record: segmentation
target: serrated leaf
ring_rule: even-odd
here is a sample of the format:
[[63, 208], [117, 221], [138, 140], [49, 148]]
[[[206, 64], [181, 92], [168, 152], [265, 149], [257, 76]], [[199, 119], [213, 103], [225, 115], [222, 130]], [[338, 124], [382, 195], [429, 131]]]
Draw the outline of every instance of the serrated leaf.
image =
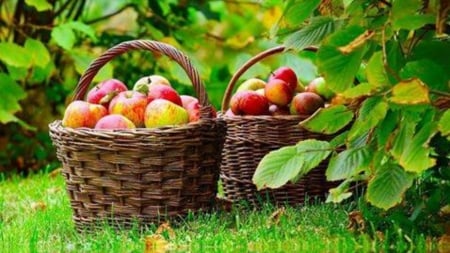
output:
[[382, 56], [382, 52], [378, 51], [373, 54], [368, 63], [366, 67], [366, 76], [368, 81], [374, 89], [381, 87], [385, 87], [390, 86], [390, 84], [386, 71], [384, 67]]
[[51, 35], [52, 39], [56, 42], [56, 44], [67, 50], [73, 49], [72, 48], [76, 41], [76, 37], [74, 32], [73, 31], [71, 26], [67, 24], [63, 24], [53, 28]]
[[293, 25], [299, 25], [309, 17], [310, 17], [314, 10], [319, 6], [320, 2], [320, 0], [294, 0], [289, 2], [285, 9], [284, 17], [287, 22]]
[[333, 18], [324, 16], [325, 17], [318, 17], [312, 18], [309, 24], [298, 31], [293, 33], [287, 37], [284, 43], [285, 46], [290, 49], [294, 49], [299, 51], [309, 46], [314, 45], [318, 45], [326, 37], [331, 34], [336, 30], [337, 24]]
[[340, 93], [353, 86], [353, 81], [359, 69], [365, 49], [365, 47], [363, 46], [347, 54], [342, 53], [339, 48], [350, 43], [359, 36], [364, 33], [365, 30], [361, 27], [357, 26], [349, 26], [344, 29], [338, 31], [325, 40], [325, 41], [318, 51], [317, 62], [319, 72], [322, 73], [327, 82], [329, 88], [335, 92]]
[[449, 135], [450, 133], [450, 111], [448, 108], [441, 117], [439, 121], [438, 128], [442, 135], [445, 136]]
[[2, 94], [2, 99], [0, 99], [0, 122], [4, 124], [10, 122], [19, 120], [13, 115], [17, 112], [21, 110], [21, 107], [19, 103], [20, 100], [25, 98], [27, 94], [26, 93], [21, 86], [17, 84], [14, 80], [4, 73], [0, 73], [0, 90], [4, 91]]
[[51, 10], [53, 8], [52, 5], [45, 0], [25, 0], [25, 2], [27, 5], [35, 7], [39, 12], [47, 10]]
[[414, 176], [404, 170], [400, 166], [390, 163], [386, 163], [383, 167], [379, 168], [374, 177], [369, 181], [367, 189], [367, 200], [375, 206], [387, 210], [393, 207], [401, 202], [404, 194], [407, 189], [411, 187], [413, 180]]
[[442, 91], [448, 91], [448, 83], [447, 74], [443, 67], [435, 62], [429, 59], [422, 59], [415, 61], [409, 61], [400, 72], [400, 78], [405, 79], [418, 78], [424, 82], [429, 88]]
[[31, 63], [31, 59], [30, 55], [26, 49], [14, 43], [6, 42], [0, 42], [0, 60], [7, 64], [8, 65], [10, 65], [14, 67], [21, 67], [26, 68], [30, 67]]
[[416, 123], [410, 121], [404, 120], [400, 126], [400, 128], [395, 137], [393, 147], [391, 150], [391, 154], [406, 171], [420, 173], [435, 165], [435, 159], [430, 157], [432, 149], [428, 147], [429, 140], [437, 131], [437, 122], [431, 121], [426, 123], [416, 132]]
[[299, 125], [312, 132], [327, 134], [333, 134], [335, 133], [344, 127], [352, 120], [353, 116], [353, 112], [344, 105], [338, 105], [325, 108], [321, 108], [308, 118], [301, 122]]
[[68, 26], [74, 30], [81, 32], [87, 35], [88, 36], [95, 42], [97, 41], [97, 38], [95, 34], [95, 30], [90, 26], [78, 21], [74, 21], [67, 23], [67, 27]]
[[351, 99], [358, 98], [363, 96], [367, 96], [371, 95], [376, 91], [371, 84], [367, 83], [361, 83], [353, 87], [348, 89], [344, 92], [341, 95], [345, 98]]
[[410, 105], [419, 104], [430, 104], [429, 94], [429, 90], [425, 84], [421, 80], [417, 78], [402, 81], [395, 85], [392, 89], [392, 95], [389, 100], [392, 102], [399, 104], [406, 104]]
[[409, 1], [401, 0], [396, 0], [398, 1], [393, 1], [390, 16], [391, 21], [395, 30], [404, 28], [401, 26], [405, 24], [404, 20], [410, 17], [415, 16], [422, 7], [422, 1], [420, 0], [407, 0]]
[[27, 38], [27, 39], [24, 46], [29, 53], [33, 64], [40, 67], [46, 67], [50, 60], [50, 54], [44, 44], [40, 41], [29, 38]]
[[358, 148], [356, 149], [349, 149], [341, 152], [337, 155], [331, 158], [328, 167], [326, 171], [326, 176], [328, 181], [334, 181], [346, 179], [350, 177], [358, 174], [363, 171], [368, 169], [370, 164], [372, 155], [371, 151], [367, 148]]
[[349, 131], [347, 130], [334, 137], [330, 142], [331, 147], [335, 148], [335, 149], [341, 146], [345, 145], [346, 141]]
[[348, 137], [350, 141], [354, 140], [360, 136], [376, 126], [380, 121], [384, 119], [385, 116], [388, 109], [388, 104], [380, 97], [370, 97], [363, 102], [358, 112], [358, 118], [355, 119], [355, 122], [350, 130]]
[[377, 133], [376, 131], [378, 145], [383, 148], [387, 143], [389, 136], [391, 135], [395, 128], [398, 122], [398, 111], [396, 111], [388, 110], [384, 119], [379, 123], [379, 127], [377, 129]]
[[288, 146], [271, 152], [262, 159], [259, 164], [252, 179], [258, 190], [265, 188], [279, 188], [288, 182], [288, 181], [306, 174], [326, 158], [331, 152], [329, 143], [325, 141], [311, 140], [306, 140], [304, 141], [300, 141], [296, 146]]

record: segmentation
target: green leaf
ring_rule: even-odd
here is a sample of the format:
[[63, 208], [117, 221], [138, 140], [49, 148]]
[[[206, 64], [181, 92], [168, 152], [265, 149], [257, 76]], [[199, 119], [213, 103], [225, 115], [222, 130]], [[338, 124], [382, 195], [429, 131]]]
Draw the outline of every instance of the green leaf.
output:
[[335, 133], [344, 127], [352, 120], [353, 116], [353, 112], [343, 105], [337, 105], [325, 108], [321, 108], [318, 110], [311, 116], [300, 123], [300, 127], [301, 126], [310, 131], [320, 133], [327, 134], [331, 134]]
[[68, 26], [74, 30], [81, 32], [85, 34], [89, 37], [95, 42], [97, 41], [97, 38], [95, 34], [95, 30], [90, 26], [78, 21], [74, 21], [67, 23], [67, 27]]
[[382, 52], [378, 51], [373, 54], [368, 63], [366, 67], [366, 74], [368, 82], [369, 82], [374, 89], [376, 89], [380, 87], [386, 87], [391, 85], [384, 67], [382, 56]]
[[345, 98], [350, 98], [348, 99], [356, 98], [364, 96], [368, 96], [371, 95], [376, 91], [371, 84], [367, 83], [361, 83], [353, 87], [348, 89], [342, 93], [342, 96]]
[[293, 25], [299, 25], [309, 17], [310, 17], [314, 10], [319, 6], [320, 2], [320, 0], [294, 0], [289, 2], [285, 9], [284, 17], [287, 22]]
[[27, 94], [26, 93], [21, 86], [17, 84], [14, 80], [4, 73], [0, 73], [0, 90], [4, 91], [2, 94], [2, 99], [0, 99], [0, 123], [4, 123], [3, 124], [14, 121], [16, 122], [19, 120], [13, 115], [22, 109], [19, 103], [20, 100], [25, 98]]
[[330, 142], [331, 147], [335, 148], [335, 149], [341, 146], [345, 145], [348, 134], [349, 131], [347, 130], [334, 137]]
[[348, 137], [349, 140], [354, 140], [360, 136], [376, 126], [380, 121], [384, 119], [385, 116], [388, 109], [388, 104], [380, 97], [370, 97], [363, 102], [360, 109], [359, 108], [358, 117], [350, 130]]
[[67, 50], [73, 49], [72, 48], [76, 41], [76, 37], [71, 26], [67, 24], [62, 24], [58, 26], [57, 26], [52, 30], [51, 35], [52, 39], [56, 42], [56, 44]]
[[324, 16], [316, 17], [311, 19], [310, 23], [299, 31], [293, 33], [286, 38], [284, 44], [287, 48], [294, 49], [299, 51], [309, 46], [314, 45], [318, 45], [324, 38], [333, 33], [338, 25], [333, 18]]
[[10, 77], [15, 80], [19, 80], [24, 79], [27, 77], [28, 73], [28, 69], [26, 68], [20, 68], [9, 65], [6, 65], [7, 69], [7, 71]]
[[49, 10], [51, 10], [53, 8], [52, 5], [45, 0], [25, 0], [25, 3], [30, 6], [32, 6], [36, 8], [38, 12]]
[[358, 72], [362, 59], [365, 47], [363, 46], [359, 47], [348, 53], [344, 53], [339, 50], [339, 48], [347, 45], [364, 33], [364, 28], [357, 26], [349, 26], [331, 35], [320, 48], [318, 52], [317, 64], [320, 73], [323, 73], [324, 78], [327, 80], [328, 87], [335, 92], [342, 92], [353, 86], [353, 81], [357, 72]]
[[[422, 0], [398, 0], [392, 2], [392, 8], [390, 18], [392, 23], [395, 30], [404, 29], [408, 29], [413, 30], [419, 28], [415, 26], [420, 25], [421, 22], [415, 19], [418, 15], [418, 11], [422, 8]], [[408, 21], [410, 20], [412, 21], [409, 24]]]
[[385, 117], [379, 125], [376, 132], [378, 144], [380, 147], [384, 147], [387, 143], [389, 137], [392, 133], [397, 125], [398, 121], [398, 111], [396, 111], [388, 110], [388, 111]]
[[438, 128], [442, 135], [445, 136], [449, 135], [450, 133], [450, 111], [448, 108], [441, 117], [439, 121]]
[[436, 20], [436, 16], [432, 14], [415, 14], [417, 15], [412, 15], [396, 19], [394, 23], [394, 28], [396, 29], [400, 29], [415, 30], [422, 27], [427, 24], [434, 24]]
[[[87, 52], [79, 50], [75, 50], [70, 54], [74, 62], [76, 71], [80, 74], [83, 74], [86, 69], [87, 69], [89, 65], [96, 57], [87, 53]], [[107, 63], [106, 65], [102, 67], [95, 77], [94, 76], [93, 82], [99, 82], [113, 77], [113, 67], [111, 63]]]
[[391, 154], [406, 171], [420, 173], [435, 165], [436, 161], [434, 158], [429, 158], [432, 151], [428, 146], [429, 141], [433, 135], [437, 132], [437, 122], [431, 121], [427, 122], [416, 132], [416, 123], [406, 119], [401, 122], [400, 128], [395, 136], [393, 148], [391, 150]]
[[329, 194], [326, 200], [326, 203], [339, 203], [346, 199], [347, 199], [353, 195], [351, 191], [350, 193], [349, 190], [350, 181], [346, 180], [345, 180], [337, 187], [333, 188], [329, 190]]
[[27, 38], [24, 45], [31, 57], [32, 61], [33, 64], [40, 67], [46, 67], [50, 60], [50, 54], [49, 52], [43, 43], [37, 40], [31, 39], [32, 38]]
[[346, 150], [331, 158], [328, 167], [326, 171], [326, 176], [328, 181], [334, 181], [346, 179], [356, 175], [365, 170], [368, 170], [371, 160], [372, 155], [371, 151], [367, 148], [358, 148], [356, 149], [350, 149]]
[[420, 59], [422, 60], [412, 61], [408, 62], [400, 72], [400, 78], [405, 79], [418, 78], [424, 82], [429, 88], [442, 91], [448, 91], [448, 79], [447, 74], [443, 67], [435, 62], [429, 59]]
[[[247, 79], [252, 77], [256, 77], [264, 79], [266, 79], [266, 78], [269, 72], [270, 74], [271, 69], [267, 66], [259, 62], [254, 65], [245, 72], [241, 77], [241, 79]], [[239, 54], [238, 54], [234, 61], [230, 61], [229, 65], [228, 63], [228, 68], [230, 73], [235, 73], [238, 69], [240, 67], [253, 56], [247, 53], [241, 53]]]
[[265, 188], [279, 188], [294, 178], [297, 178], [306, 174], [326, 158], [331, 153], [329, 143], [325, 141], [311, 140], [307, 140], [301, 141], [295, 146], [288, 146], [271, 152], [264, 157], [260, 162], [253, 176], [253, 182], [259, 190]]
[[10, 65], [14, 67], [18, 67], [29, 68], [31, 64], [31, 57], [27, 50], [24, 48], [16, 44], [8, 42], [0, 42], [0, 60], [7, 64], [8, 65]]
[[401, 202], [404, 194], [407, 189], [411, 187], [413, 180], [414, 176], [411, 174], [403, 170], [400, 166], [390, 163], [386, 163], [384, 166], [378, 169], [374, 177], [369, 181], [367, 189], [367, 200], [375, 206], [387, 210], [393, 207]]
[[395, 85], [392, 89], [392, 95], [389, 100], [392, 102], [399, 104], [405, 104], [409, 105], [420, 104], [429, 104], [430, 102], [429, 95], [429, 91], [426, 85], [419, 79], [415, 78], [411, 79], [402, 81]]

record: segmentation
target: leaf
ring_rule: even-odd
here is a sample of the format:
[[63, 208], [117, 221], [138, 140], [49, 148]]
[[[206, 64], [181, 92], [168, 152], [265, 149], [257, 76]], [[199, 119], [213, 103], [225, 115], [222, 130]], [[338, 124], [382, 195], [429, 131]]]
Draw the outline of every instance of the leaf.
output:
[[67, 23], [68, 24], [66, 25], [74, 30], [81, 32], [85, 34], [93, 40], [93, 42], [97, 42], [97, 38], [95, 34], [95, 30], [90, 26], [78, 21], [74, 21]]
[[[418, 28], [422, 26], [428, 22], [428, 16], [419, 15], [418, 12], [422, 7], [422, 0], [407, 0], [409, 1], [402, 0], [398, 0], [392, 2], [392, 8], [390, 18], [392, 23], [395, 30], [404, 29], [413, 30]], [[422, 17], [426, 17], [424, 21]], [[434, 23], [434, 20], [431, 22]]]
[[375, 32], [371, 30], [366, 30], [365, 32], [357, 37], [352, 41], [348, 44], [344, 46], [342, 46], [338, 48], [341, 53], [346, 54], [352, 53], [352, 52], [356, 50], [362, 46], [375, 35]]
[[347, 130], [334, 137], [330, 142], [331, 147], [335, 148], [335, 149], [341, 146], [345, 145], [345, 144], [348, 134], [349, 131]]
[[288, 36], [285, 40], [284, 45], [290, 49], [294, 49], [299, 51], [309, 46], [314, 45], [318, 45], [324, 38], [333, 33], [338, 25], [333, 18], [324, 16], [325, 17], [316, 17], [311, 19], [309, 24], [300, 30]]
[[328, 142], [315, 140], [305, 140], [299, 142], [297, 145], [284, 147], [269, 153], [261, 160], [254, 174], [252, 179], [258, 190], [265, 188], [278, 188], [282, 186], [292, 179], [306, 174], [315, 167], [330, 154], [330, 146]]
[[[265, 79], [271, 69], [267, 66], [259, 62], [247, 70], [241, 77], [241, 79], [247, 79], [253, 77]], [[252, 57], [250, 54], [246, 53], [241, 53], [236, 56], [234, 62], [232, 61], [228, 64], [228, 68], [230, 73], [235, 73], [238, 69], [240, 67], [248, 60]]]
[[52, 5], [45, 0], [25, 0], [25, 3], [30, 6], [32, 6], [36, 8], [38, 12], [41, 12], [47, 10], [51, 10], [53, 8]]
[[449, 135], [450, 133], [450, 111], [448, 108], [441, 117], [438, 124], [438, 128], [442, 135], [445, 136]]
[[21, 107], [19, 103], [20, 100], [25, 98], [27, 94], [26, 93], [21, 86], [17, 84], [14, 80], [4, 73], [0, 73], [0, 90], [8, 92], [3, 92], [2, 97], [0, 100], [0, 123], [5, 124], [9, 122], [18, 122], [19, 119], [14, 116], [15, 113], [21, 110]]
[[388, 104], [380, 97], [370, 97], [363, 102], [358, 112], [358, 118], [355, 119], [355, 122], [350, 130], [348, 137], [349, 140], [355, 140], [355, 139], [376, 126], [380, 121], [384, 119], [385, 116], [388, 109]]
[[353, 87], [348, 89], [344, 92], [341, 95], [345, 98], [351, 99], [358, 98], [363, 96], [367, 96], [371, 95], [376, 91], [371, 84], [367, 83], [361, 83]]
[[164, 237], [159, 234], [154, 234], [145, 237], [145, 248], [144, 252], [147, 253], [163, 253], [168, 252], [171, 246], [171, 244], [164, 239]]
[[387, 210], [393, 207], [402, 201], [403, 196], [405, 191], [412, 186], [414, 176], [404, 170], [399, 166], [395, 164], [390, 163], [386, 163], [384, 166], [378, 169], [374, 177], [369, 181], [367, 189], [367, 200], [375, 206]]
[[405, 104], [409, 105], [418, 104], [429, 104], [430, 102], [429, 95], [429, 91], [425, 84], [419, 79], [415, 78], [411, 79], [402, 81], [395, 85], [392, 89], [392, 95], [389, 100], [392, 102], [399, 104]]
[[[95, 56], [91, 55], [84, 51], [78, 50], [73, 50], [70, 55], [74, 61], [75, 66], [75, 70], [80, 74], [83, 74], [89, 65], [95, 58]], [[113, 77], [113, 67], [111, 63], [108, 63], [104, 66], [103, 66], [93, 79], [93, 82], [99, 82]]]
[[47, 65], [50, 61], [50, 54], [44, 44], [40, 41], [29, 38], [27, 38], [27, 39], [24, 46], [30, 54], [33, 65], [35, 65], [43, 68], [47, 66]]
[[56, 44], [67, 50], [73, 49], [72, 48], [75, 43], [76, 39], [75, 33], [73, 31], [71, 26], [67, 24], [61, 24], [61, 25], [54, 27], [51, 33], [52, 40], [53, 39], [56, 43]]
[[415, 61], [409, 61], [400, 72], [400, 78], [405, 79], [417, 78], [421, 80], [431, 89], [439, 90], [444, 92], [448, 91], [448, 77], [446, 72], [442, 66], [433, 61], [429, 59], [423, 59]]
[[330, 106], [326, 108], [321, 108], [318, 110], [311, 116], [300, 123], [300, 127], [301, 126], [310, 131], [320, 133], [327, 134], [331, 134], [335, 133], [344, 127], [352, 120], [353, 116], [353, 112], [343, 105], [337, 105], [335, 106]]
[[437, 131], [437, 122], [431, 121], [425, 123], [420, 129], [416, 131], [416, 123], [406, 119], [401, 122], [400, 128], [395, 137], [393, 146], [391, 150], [391, 154], [406, 171], [420, 173], [435, 165], [436, 160], [430, 156], [432, 150], [427, 146], [431, 138]]
[[381, 87], [386, 87], [391, 85], [384, 67], [382, 56], [382, 52], [380, 51], [376, 51], [371, 57], [366, 67], [366, 76], [369, 83], [374, 89]]
[[309, 17], [310, 17], [313, 12], [319, 5], [321, 1], [319, 0], [294, 0], [289, 2], [285, 9], [284, 18], [287, 22], [293, 25], [297, 26], [299, 25]]
[[350, 198], [353, 194], [352, 192], [344, 191], [342, 191], [338, 188], [333, 188], [329, 190], [329, 195], [327, 196], [326, 203], [339, 203], [346, 199]]
[[346, 179], [356, 175], [365, 170], [368, 170], [371, 160], [372, 154], [369, 148], [358, 148], [356, 149], [348, 149], [331, 158], [330, 162], [326, 171], [326, 176], [328, 181], [334, 181]]
[[353, 86], [353, 81], [357, 72], [358, 72], [362, 59], [365, 47], [361, 47], [348, 54], [343, 54], [338, 48], [348, 44], [363, 33], [364, 33], [364, 28], [357, 26], [349, 26], [344, 29], [338, 31], [325, 40], [325, 42], [319, 49], [317, 57], [317, 62], [319, 73], [323, 73], [324, 78], [327, 80], [328, 87], [335, 92], [340, 93]]
[[377, 140], [378, 144], [380, 147], [384, 147], [387, 143], [389, 136], [391, 135], [395, 128], [398, 122], [398, 112], [396, 111], [388, 110], [386, 115], [384, 119], [379, 124], [379, 126], [376, 133], [377, 135]]
[[0, 60], [7, 64], [8, 65], [10, 65], [14, 67], [22, 67], [26, 68], [30, 67], [31, 63], [31, 57], [27, 50], [24, 48], [14, 43], [6, 42], [0, 42]]

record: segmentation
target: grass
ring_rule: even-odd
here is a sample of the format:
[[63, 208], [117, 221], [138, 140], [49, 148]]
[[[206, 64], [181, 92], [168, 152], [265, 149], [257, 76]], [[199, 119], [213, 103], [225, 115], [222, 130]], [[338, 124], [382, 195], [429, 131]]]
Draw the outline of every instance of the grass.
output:
[[[163, 252], [166, 247], [175, 252], [363, 252], [399, 250], [403, 252], [413, 250], [418, 252], [431, 250], [429, 244], [423, 235], [417, 234], [408, 235], [401, 231], [394, 232], [384, 231], [384, 239], [364, 233], [359, 235], [347, 229], [348, 219], [346, 213], [356, 205], [342, 205], [338, 206], [319, 204], [296, 208], [286, 208], [283, 214], [277, 219], [270, 218], [276, 208], [268, 205], [257, 211], [242, 207], [235, 207], [229, 212], [220, 211], [209, 214], [189, 215], [179, 224], [173, 227], [173, 235], [170, 229], [163, 231], [159, 240], [147, 239], [147, 243], [152, 242], [158, 244], [159, 251], [146, 251], [149, 252]], [[133, 229], [121, 231], [116, 231], [105, 225], [104, 229], [92, 234], [82, 234], [75, 232], [68, 198], [65, 191], [64, 181], [61, 176], [52, 177], [47, 174], [39, 174], [26, 178], [15, 177], [0, 182], [0, 252], [10, 253], [27, 252], [145, 252], [146, 239], [155, 235], [156, 225], [144, 230]]]

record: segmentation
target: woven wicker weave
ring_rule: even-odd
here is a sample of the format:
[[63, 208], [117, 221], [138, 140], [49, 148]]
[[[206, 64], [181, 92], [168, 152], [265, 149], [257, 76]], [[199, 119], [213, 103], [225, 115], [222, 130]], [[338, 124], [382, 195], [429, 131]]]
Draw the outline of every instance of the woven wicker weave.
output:
[[76, 88], [74, 100], [83, 99], [92, 80], [102, 66], [115, 57], [131, 50], [146, 50], [167, 56], [179, 64], [185, 70], [193, 84], [201, 105], [201, 117], [199, 121], [181, 126], [152, 129], [108, 130], [97, 130], [85, 128], [64, 128], [59, 120], [50, 124], [50, 135], [57, 151], [57, 157], [62, 162], [64, 175], [73, 212], [73, 218], [78, 229], [82, 230], [94, 227], [100, 221], [106, 221], [118, 226], [126, 226], [136, 221], [144, 224], [186, 215], [189, 211], [206, 210], [211, 208], [217, 192], [217, 183], [225, 130], [224, 122], [211, 116], [208, 98], [198, 74], [187, 57], [171, 46], [163, 43], [146, 40], [136, 40], [122, 43], [108, 50], [91, 64], [81, 78]]
[[[257, 205], [263, 201], [268, 200], [276, 204], [288, 204], [292, 205], [303, 204], [306, 196], [313, 198], [322, 198], [334, 184], [327, 182], [324, 172], [327, 166], [327, 161], [323, 162], [295, 184], [290, 183], [278, 189], [258, 191], [252, 182], [252, 178], [256, 168], [263, 157], [271, 151], [287, 145], [293, 145], [299, 141], [312, 138], [322, 140], [330, 140], [331, 136], [311, 133], [300, 127], [298, 123], [309, 116], [305, 115], [296, 116], [292, 115], [284, 116], [238, 116], [228, 117], [222, 114], [222, 118], [227, 122], [227, 133], [222, 154], [222, 161], [220, 177], [224, 188], [225, 197], [233, 202], [246, 201], [253, 205]], [[235, 73], [229, 83], [222, 102], [222, 112], [225, 112], [228, 108], [234, 86], [244, 72], [256, 63], [269, 56], [286, 51], [282, 45], [260, 53], [249, 60]], [[317, 51], [315, 47], [309, 47], [304, 50]]]

